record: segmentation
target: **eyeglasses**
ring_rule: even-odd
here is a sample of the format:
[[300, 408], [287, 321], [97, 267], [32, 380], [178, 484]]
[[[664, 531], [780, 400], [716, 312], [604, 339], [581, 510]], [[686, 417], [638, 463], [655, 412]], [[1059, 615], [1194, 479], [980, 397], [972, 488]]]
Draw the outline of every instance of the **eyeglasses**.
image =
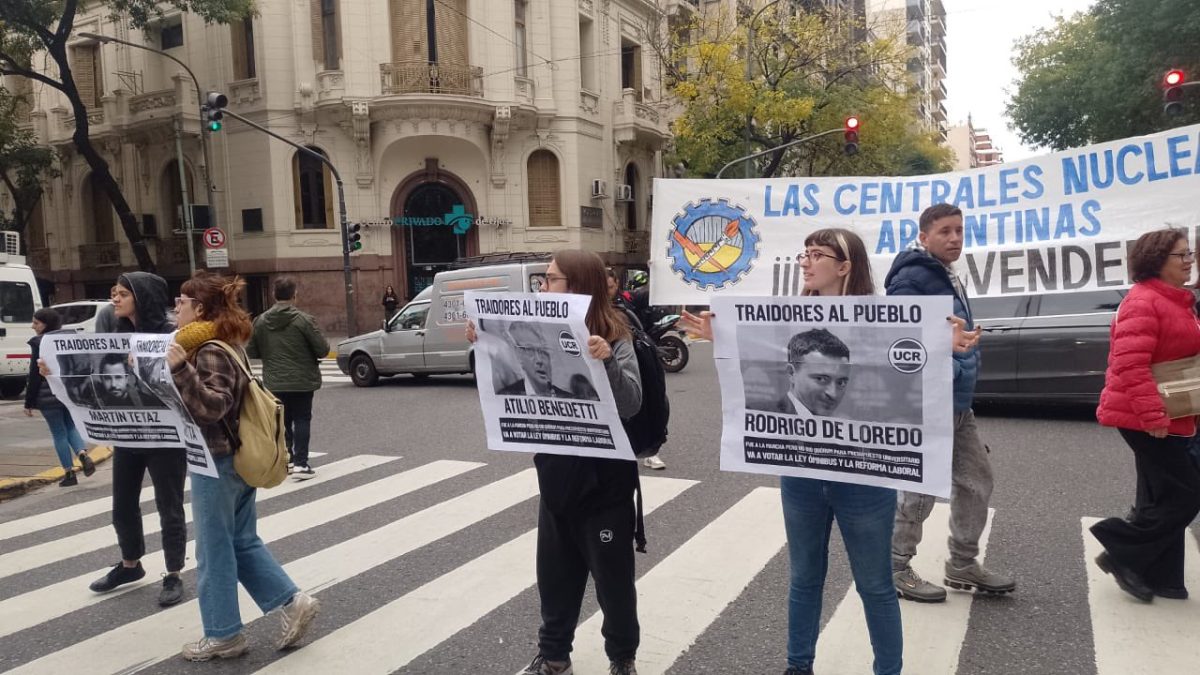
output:
[[564, 275], [547, 274], [545, 279], [549, 282], [560, 281], [567, 281], [568, 277]]
[[844, 262], [845, 258], [825, 253], [819, 250], [815, 250], [811, 251], [805, 251], [797, 254], [797, 260], [802, 261], [809, 259], [815, 264], [819, 263], [824, 259], [829, 258], [840, 262]]
[[1195, 252], [1189, 250], [1184, 252], [1178, 253], [1171, 253], [1167, 255], [1174, 256], [1179, 256], [1183, 262], [1184, 261], [1195, 258]]
[[174, 303], [176, 307], [178, 307], [186, 302], [195, 302], [196, 299], [185, 296], [176, 297]]

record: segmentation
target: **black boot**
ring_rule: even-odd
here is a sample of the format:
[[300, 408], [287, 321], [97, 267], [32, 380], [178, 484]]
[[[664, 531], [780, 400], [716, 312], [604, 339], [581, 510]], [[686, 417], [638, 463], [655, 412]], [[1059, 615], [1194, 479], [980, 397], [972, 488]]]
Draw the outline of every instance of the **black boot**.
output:
[[59, 487], [69, 487], [78, 485], [78, 482], [73, 470], [67, 470], [64, 477], [59, 483]]

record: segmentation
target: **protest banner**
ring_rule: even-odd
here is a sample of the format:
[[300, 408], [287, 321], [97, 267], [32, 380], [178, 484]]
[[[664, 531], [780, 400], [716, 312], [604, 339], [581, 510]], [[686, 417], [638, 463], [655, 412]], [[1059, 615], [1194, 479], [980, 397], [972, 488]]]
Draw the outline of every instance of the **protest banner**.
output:
[[584, 324], [591, 297], [578, 295], [543, 293], [505, 293], [466, 291], [466, 314], [475, 324], [479, 336], [474, 351], [477, 383], [489, 448], [495, 450], [557, 454], [635, 460], [634, 455], [622, 425], [603, 363], [590, 357], [587, 346], [589, 332]]
[[713, 297], [714, 354], [722, 392], [723, 420], [721, 470], [805, 477], [885, 487], [949, 497], [953, 439], [951, 329], [945, 318], [951, 314], [950, 296], [911, 297], [845, 296], [841, 297], [753, 298], [720, 295]]
[[972, 170], [915, 177], [792, 177], [750, 180], [655, 179], [651, 247], [651, 301], [655, 304], [697, 304], [721, 294], [748, 296], [798, 296], [804, 287], [798, 258], [806, 235], [819, 228], [840, 227], [859, 233], [868, 248], [877, 285], [882, 283], [894, 257], [917, 239], [919, 213], [941, 201], [959, 206], [964, 213], [964, 251], [956, 266], [971, 296], [1018, 295], [1129, 286], [1125, 262], [1128, 246], [1144, 232], [1168, 226], [1183, 227], [1193, 248], [1199, 248], [1200, 209], [1194, 197], [1200, 192], [1200, 125]]
[[216, 478], [216, 470], [203, 436], [187, 411], [167, 367], [166, 355], [174, 335], [154, 334], [51, 334], [44, 336], [40, 351], [50, 373], [47, 379], [53, 393], [69, 410], [79, 432], [91, 443], [133, 448], [164, 449], [180, 448], [186, 450], [189, 471]]

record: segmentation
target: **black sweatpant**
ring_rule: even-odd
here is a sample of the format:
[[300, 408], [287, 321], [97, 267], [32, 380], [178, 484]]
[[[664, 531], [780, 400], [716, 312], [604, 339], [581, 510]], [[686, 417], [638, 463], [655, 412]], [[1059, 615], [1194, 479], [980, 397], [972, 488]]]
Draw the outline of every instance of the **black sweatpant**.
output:
[[139, 560], [145, 553], [140, 497], [144, 476], [148, 469], [155, 492], [155, 501], [160, 520], [162, 542], [167, 572], [181, 571], [184, 565], [187, 531], [183, 505], [187, 466], [185, 452], [181, 449], [130, 449], [117, 447], [113, 453], [113, 497], [112, 518], [123, 560]]
[[312, 409], [314, 392], [280, 392], [276, 393], [284, 407], [285, 439], [291, 460], [296, 466], [307, 466], [309, 462], [309, 448], [311, 432]]
[[602, 634], [605, 639], [605, 650], [610, 660], [632, 659], [636, 656], [640, 632], [637, 618], [634, 567], [634, 535], [635, 513], [632, 491], [629, 498], [615, 503], [611, 506], [585, 512], [564, 514], [549, 511], [544, 499], [540, 499], [537, 554], [537, 580], [541, 605], [542, 625], [539, 631], [539, 653], [549, 660], [566, 660], [570, 654], [589, 572], [594, 580], [597, 599], [603, 614]]
[[1188, 453], [1188, 439], [1174, 436], [1158, 439], [1144, 432], [1119, 429], [1121, 435], [1134, 452], [1138, 490], [1136, 515], [1130, 522], [1120, 518], [1108, 518], [1092, 526], [1091, 531], [1117, 563], [1140, 575], [1153, 588], [1180, 588], [1184, 586], [1184, 565], [1186, 529], [1200, 511], [1200, 472]]

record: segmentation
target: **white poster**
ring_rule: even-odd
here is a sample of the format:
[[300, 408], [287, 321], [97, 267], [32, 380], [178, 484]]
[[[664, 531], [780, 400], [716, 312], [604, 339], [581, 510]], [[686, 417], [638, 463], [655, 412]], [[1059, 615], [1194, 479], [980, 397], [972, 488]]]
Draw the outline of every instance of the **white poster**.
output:
[[951, 314], [951, 297], [845, 297], [749, 298], [718, 295], [713, 298], [714, 353], [722, 390], [723, 424], [721, 451], [721, 470], [805, 477], [886, 487], [949, 498], [953, 438], [951, 328], [945, 318]]
[[835, 227], [850, 229], [861, 236], [871, 257], [874, 278], [881, 286], [894, 257], [917, 239], [919, 215], [929, 206], [943, 201], [958, 206], [964, 214], [964, 249], [957, 266], [971, 296], [1018, 295], [1129, 286], [1125, 259], [1129, 243], [1147, 231], [1168, 226], [1184, 227], [1193, 248], [1200, 248], [1200, 201], [1200, 125], [967, 171], [912, 177], [808, 177], [738, 180], [655, 179], [651, 247], [651, 301], [655, 304], [706, 304], [711, 296], [798, 296], [803, 286], [797, 253], [804, 251], [804, 238], [816, 229]]
[[465, 292], [466, 315], [474, 322], [479, 336], [475, 348], [476, 377], [489, 448], [495, 450], [558, 454], [636, 460], [622, 425], [603, 363], [589, 356], [585, 319], [591, 298], [579, 294]]
[[41, 342], [41, 356], [50, 372], [47, 380], [55, 397], [68, 408], [79, 432], [91, 443], [134, 448], [182, 448], [186, 450], [189, 471], [216, 478], [216, 470], [203, 436], [185, 408], [166, 363], [166, 355], [174, 334], [85, 334], [46, 334]]

